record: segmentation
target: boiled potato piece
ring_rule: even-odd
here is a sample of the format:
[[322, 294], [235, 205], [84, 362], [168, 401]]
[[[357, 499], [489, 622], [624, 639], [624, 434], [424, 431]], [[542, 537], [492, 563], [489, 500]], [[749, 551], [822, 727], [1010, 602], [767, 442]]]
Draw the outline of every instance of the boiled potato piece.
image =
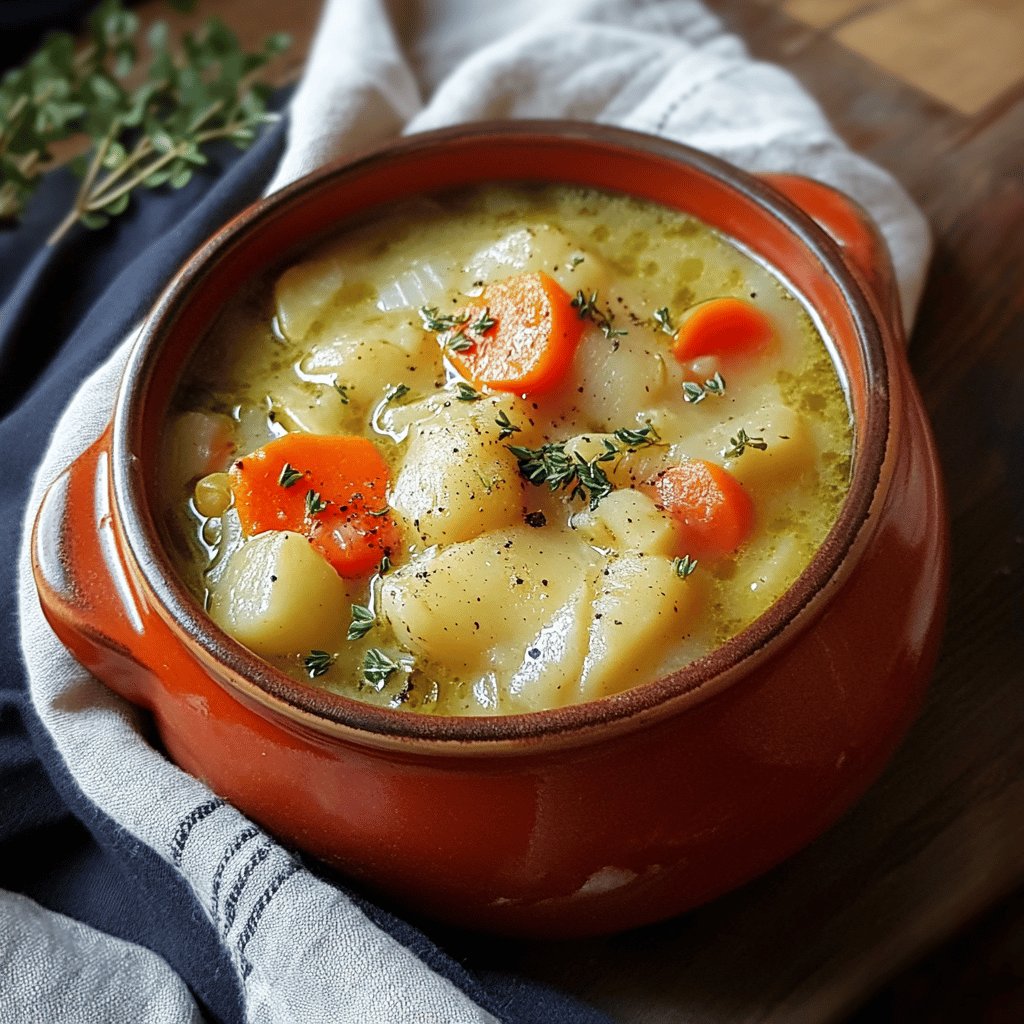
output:
[[482, 417], [463, 413], [455, 402], [451, 409], [442, 408], [436, 416], [411, 430], [406, 458], [393, 486], [391, 504], [412, 532], [426, 545], [447, 544], [468, 539], [514, 522], [522, 515], [522, 483], [516, 459], [497, 438], [499, 427]]
[[619, 552], [631, 551], [668, 556], [673, 555], [679, 545], [679, 538], [672, 520], [662, 512], [648, 495], [632, 489], [624, 489], [613, 492], [602, 501], [597, 509], [576, 513], [569, 522], [572, 527], [583, 532], [596, 546]]
[[326, 311], [344, 284], [345, 278], [343, 263], [336, 255], [329, 255], [292, 266], [279, 277], [275, 286], [275, 298], [277, 319], [283, 333], [290, 341], [301, 342]]
[[349, 605], [347, 586], [325, 559], [313, 549], [306, 538], [296, 533], [271, 531], [250, 538], [233, 554], [223, 575], [213, 593], [210, 612], [216, 622], [239, 641], [263, 656], [281, 655], [314, 649], [334, 650], [342, 643], [347, 624], [342, 620]]
[[414, 390], [426, 390], [442, 374], [439, 347], [419, 331], [420, 347], [413, 353], [383, 338], [370, 335], [339, 335], [315, 345], [301, 363], [302, 372], [311, 376], [326, 378], [345, 387], [348, 404], [345, 408], [350, 414], [364, 411], [383, 397], [389, 385], [402, 383]]
[[552, 698], [558, 704], [569, 702], [586, 650], [589, 619], [591, 551], [573, 538], [518, 527], [489, 533], [472, 540], [443, 547], [384, 576], [381, 591], [381, 609], [403, 647], [462, 678], [494, 672], [508, 699], [521, 708], [539, 707]]
[[779, 536], [773, 543], [759, 545], [754, 554], [764, 551], [760, 558], [754, 558], [742, 566], [732, 579], [735, 584], [732, 606], [738, 621], [749, 621], [763, 613], [776, 597], [793, 583], [808, 562], [811, 553], [795, 535]]
[[586, 330], [573, 363], [574, 385], [578, 407], [585, 420], [599, 425], [601, 429], [610, 430], [637, 425], [638, 416], [643, 410], [666, 400], [672, 384], [664, 346], [653, 343], [648, 332], [640, 328], [631, 328], [628, 336], [609, 340], [598, 328]]
[[587, 653], [576, 699], [591, 700], [624, 690], [637, 683], [651, 678], [651, 671], [672, 643], [687, 632], [700, 600], [700, 584], [696, 578], [680, 579], [670, 559], [654, 555], [626, 554], [610, 559], [604, 572], [598, 579]]
[[753, 429], [748, 429], [748, 434], [762, 438], [767, 445], [766, 450], [748, 449], [740, 457], [727, 459], [726, 465], [730, 472], [753, 493], [791, 481], [814, 466], [816, 453], [814, 439], [802, 416], [784, 405], [773, 405], [758, 411], [752, 418]]
[[277, 420], [286, 430], [325, 435], [348, 433], [357, 422], [358, 418], [354, 391], [350, 397], [346, 392], [347, 402], [343, 401], [340, 393], [331, 386], [311, 386], [289, 385], [278, 388], [272, 399], [272, 409]]

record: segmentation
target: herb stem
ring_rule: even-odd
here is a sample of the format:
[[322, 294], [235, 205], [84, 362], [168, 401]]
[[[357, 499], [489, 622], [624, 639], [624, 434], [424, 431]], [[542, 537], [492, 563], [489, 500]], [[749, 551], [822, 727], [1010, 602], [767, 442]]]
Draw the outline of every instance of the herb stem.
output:
[[55, 245], [71, 228], [88, 208], [88, 193], [99, 172], [104, 158], [110, 145], [120, 130], [120, 121], [115, 118], [112, 122], [108, 132], [97, 146], [70, 211], [46, 240], [48, 245]]

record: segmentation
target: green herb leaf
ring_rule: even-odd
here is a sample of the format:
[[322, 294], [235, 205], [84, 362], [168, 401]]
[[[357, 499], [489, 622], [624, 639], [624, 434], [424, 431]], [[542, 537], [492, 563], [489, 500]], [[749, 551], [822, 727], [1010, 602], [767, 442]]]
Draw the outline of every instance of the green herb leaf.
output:
[[387, 393], [384, 400], [387, 403], [398, 401], [410, 392], [410, 388], [404, 384], [398, 384], [391, 388]]
[[419, 308], [418, 313], [425, 329], [434, 333], [440, 333], [452, 330], [459, 326], [464, 325], [468, 320], [468, 314], [440, 314], [438, 307], [424, 307]]
[[456, 398], [461, 401], [479, 401], [483, 396], [472, 385], [464, 381], [459, 381], [456, 386]]
[[352, 641], [363, 638], [376, 624], [376, 616], [370, 608], [359, 604], [351, 604], [351, 621], [347, 633], [347, 640]]
[[725, 456], [731, 458], [737, 458], [743, 454], [747, 448], [751, 448], [762, 451], [767, 450], [768, 446], [762, 437], [750, 437], [744, 429], [740, 428], [735, 437], [730, 437], [730, 443], [732, 447], [725, 452]]
[[330, 502], [321, 498], [320, 493], [311, 489], [305, 494], [305, 514], [309, 519], [323, 512], [328, 506]]
[[475, 347], [475, 343], [463, 333], [460, 331], [451, 335], [445, 342], [445, 347], [449, 350], [458, 353], [467, 351]]
[[510, 421], [505, 411], [500, 410], [495, 420], [500, 429], [498, 440], [503, 440], [511, 436], [515, 432], [520, 432], [521, 428]]
[[592, 292], [589, 298], [585, 296], [584, 292], [580, 288], [571, 302], [571, 306], [576, 309], [579, 319], [588, 319], [593, 315], [596, 310], [597, 298], [597, 292]]
[[681, 579], [685, 579], [691, 575], [697, 567], [698, 561], [687, 554], [683, 556], [674, 558], [672, 563], [672, 567], [675, 572]]
[[547, 486], [551, 492], [569, 489], [570, 499], [581, 498], [587, 500], [592, 511], [612, 490], [612, 484], [600, 464], [618, 458], [626, 452], [660, 443], [660, 438], [651, 424], [638, 429], [621, 428], [612, 434], [619, 444], [607, 438], [603, 442], [603, 451], [588, 460], [577, 452], [570, 455], [563, 443], [551, 442], [534, 449], [512, 445], [505, 446], [517, 460], [520, 473], [528, 482], [536, 486]]
[[353, 386], [341, 384], [336, 381], [333, 386], [338, 395], [340, 400], [343, 405], [348, 405], [350, 401], [348, 393], [349, 389]]
[[675, 329], [669, 311], [667, 307], [658, 308], [654, 313], [654, 320], [663, 332], [674, 337]]
[[684, 382], [682, 386], [684, 399], [687, 403], [696, 404], [704, 400], [710, 394], [719, 397], [725, 395], [726, 384], [724, 379], [718, 371], [712, 377], [706, 380], [703, 385], [689, 381]]
[[310, 678], [315, 678], [324, 675], [334, 663], [337, 658], [328, 652], [314, 648], [304, 659], [303, 664]]
[[484, 311], [481, 315], [471, 326], [471, 330], [478, 334], [482, 334], [494, 327], [497, 322], [490, 314], [489, 307], [485, 307]]
[[389, 677], [400, 668], [399, 662], [394, 661], [378, 648], [372, 648], [366, 652], [363, 663], [363, 675], [365, 682], [378, 691], [382, 690]]
[[286, 462], [282, 468], [281, 472], [278, 479], [278, 483], [281, 487], [288, 488], [303, 478], [304, 472], [296, 469]]
[[376, 571], [378, 575], [382, 576], [389, 572], [392, 566], [391, 560], [387, 554], [385, 554], [379, 563]]

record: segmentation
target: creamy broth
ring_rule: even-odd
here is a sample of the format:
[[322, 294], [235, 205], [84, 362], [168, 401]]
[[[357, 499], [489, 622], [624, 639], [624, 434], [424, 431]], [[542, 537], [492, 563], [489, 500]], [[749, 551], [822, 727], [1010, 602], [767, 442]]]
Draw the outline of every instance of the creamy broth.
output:
[[[227, 308], [197, 350], [178, 387], [162, 457], [167, 545], [186, 583], [224, 629], [292, 677], [375, 704], [438, 715], [526, 712], [589, 700], [648, 682], [711, 651], [751, 623], [793, 583], [829, 531], [848, 487], [852, 438], [848, 408], [831, 359], [805, 308], [769, 272], [720, 235], [689, 216], [632, 198], [565, 186], [492, 187], [408, 203], [347, 230], [251, 286]], [[520, 298], [550, 313], [551, 341], [540, 370], [523, 370], [495, 341], [515, 318], [506, 305]], [[733, 351], [683, 347], [683, 336], [721, 338], [728, 325], [698, 333], [699, 317], [725, 310], [731, 297], [742, 318], [767, 324], [770, 336]], [[332, 481], [351, 469], [358, 479], [335, 494]], [[300, 459], [281, 464], [276, 452], [315, 452]], [[696, 510], [687, 505], [696, 493], [713, 495]]]

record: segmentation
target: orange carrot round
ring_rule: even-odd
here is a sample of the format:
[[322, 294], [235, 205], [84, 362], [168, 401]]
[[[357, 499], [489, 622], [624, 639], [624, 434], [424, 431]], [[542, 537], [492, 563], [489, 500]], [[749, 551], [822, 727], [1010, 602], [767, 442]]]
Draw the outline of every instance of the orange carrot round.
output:
[[775, 337], [774, 325], [766, 314], [748, 301], [732, 297], [713, 298], [693, 306], [685, 313], [675, 336], [673, 352], [677, 360], [684, 363], [706, 355], [726, 357], [751, 354], [767, 347]]
[[473, 346], [464, 351], [451, 353], [451, 361], [462, 373], [476, 384], [503, 391], [526, 394], [551, 389], [563, 379], [573, 359], [585, 325], [571, 305], [571, 298], [558, 283], [542, 272], [520, 274], [487, 286], [480, 297], [461, 312], [468, 316], [463, 332]]
[[657, 503], [679, 523], [682, 535], [683, 550], [695, 556], [713, 558], [733, 553], [750, 535], [754, 524], [754, 509], [752, 500], [737, 479], [720, 465], [702, 460], [690, 460], [661, 472], [643, 489], [651, 493]]
[[230, 471], [233, 493], [243, 532], [249, 537], [270, 530], [287, 530], [305, 534], [342, 577], [357, 577], [370, 573], [384, 555], [398, 547], [399, 533], [386, 503], [390, 470], [370, 440], [354, 436], [327, 436], [290, 432], [236, 461]]

